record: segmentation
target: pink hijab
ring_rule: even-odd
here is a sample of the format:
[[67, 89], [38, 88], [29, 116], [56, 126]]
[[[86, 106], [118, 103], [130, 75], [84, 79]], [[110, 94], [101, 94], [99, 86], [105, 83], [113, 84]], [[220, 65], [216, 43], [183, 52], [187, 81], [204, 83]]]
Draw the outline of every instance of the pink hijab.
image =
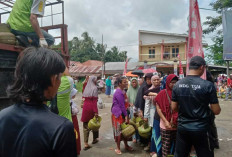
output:
[[98, 89], [95, 83], [97, 81], [97, 77], [95, 76], [90, 76], [84, 91], [83, 96], [84, 97], [98, 97]]

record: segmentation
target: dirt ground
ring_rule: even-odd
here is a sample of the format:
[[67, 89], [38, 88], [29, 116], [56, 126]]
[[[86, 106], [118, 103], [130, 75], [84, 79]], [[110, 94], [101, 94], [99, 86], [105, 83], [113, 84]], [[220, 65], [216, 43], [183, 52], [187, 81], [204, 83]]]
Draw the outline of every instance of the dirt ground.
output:
[[[117, 156], [114, 151], [116, 147], [116, 145], [113, 138], [113, 133], [111, 123], [111, 112], [110, 112], [112, 101], [112, 95], [110, 99], [104, 94], [100, 94], [99, 97], [101, 97], [105, 105], [104, 109], [99, 109], [99, 114], [103, 119], [100, 130], [99, 139], [99, 143], [93, 145], [91, 144], [92, 140], [92, 133], [90, 133], [89, 143], [92, 147], [92, 148], [86, 151], [82, 150], [80, 156], [81, 157], [87, 156], [90, 157], [112, 157]], [[232, 101], [224, 101], [221, 99], [219, 99], [222, 110], [220, 115], [216, 116], [216, 124], [218, 132], [220, 147], [220, 149], [216, 149], [215, 152], [215, 157], [231, 157], [232, 155], [232, 120], [230, 119], [232, 115]], [[142, 147], [135, 143], [129, 142], [129, 146], [130, 145], [136, 150], [132, 152], [128, 152], [124, 149], [124, 145], [122, 141], [121, 145], [122, 157], [124, 156], [131, 157], [149, 157], [149, 153], [145, 152]], [[82, 148], [84, 147], [83, 138], [83, 123], [80, 121], [82, 112], [81, 109], [78, 115], [78, 120], [80, 129], [81, 137], [81, 144]], [[78, 94], [75, 100], [79, 107], [80, 109], [81, 99], [81, 94]]]

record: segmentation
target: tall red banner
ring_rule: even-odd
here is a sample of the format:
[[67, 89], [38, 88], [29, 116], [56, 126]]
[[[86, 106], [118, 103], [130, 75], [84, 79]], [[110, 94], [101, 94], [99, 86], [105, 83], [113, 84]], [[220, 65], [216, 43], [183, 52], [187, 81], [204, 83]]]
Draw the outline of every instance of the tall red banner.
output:
[[181, 59], [178, 53], [179, 65], [179, 74], [184, 74], [183, 71]]
[[178, 53], [179, 65], [179, 77], [180, 79], [184, 78], [184, 74], [181, 60], [180, 55]]
[[127, 69], [128, 59], [127, 57], [125, 64], [124, 73], [123, 71], [123, 76], [125, 76], [127, 72]]
[[[189, 15], [189, 29], [188, 42], [187, 59], [187, 64], [186, 73], [188, 76], [189, 69], [189, 65], [190, 59], [194, 56], [200, 56], [204, 58], [204, 54], [202, 46], [202, 30], [200, 17], [199, 8], [197, 0], [190, 0]], [[206, 71], [201, 77], [201, 78], [206, 79]]]

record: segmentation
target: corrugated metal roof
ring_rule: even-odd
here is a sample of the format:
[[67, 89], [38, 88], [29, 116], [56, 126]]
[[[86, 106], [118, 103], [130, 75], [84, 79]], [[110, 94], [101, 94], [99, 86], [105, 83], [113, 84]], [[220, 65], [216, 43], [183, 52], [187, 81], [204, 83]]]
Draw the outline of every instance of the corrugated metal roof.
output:
[[74, 61], [70, 61], [70, 66], [80, 66], [83, 65], [79, 62]]
[[101, 61], [93, 60], [89, 60], [83, 63], [82, 64], [82, 65], [87, 66], [102, 66], [102, 62]]
[[[125, 62], [106, 62], [105, 65], [105, 70], [109, 71], [110, 70], [121, 71], [119, 70], [123, 71], [125, 67]], [[127, 69], [129, 71], [134, 70], [138, 64], [138, 62], [128, 62]]]
[[72, 76], [80, 76], [93, 75], [100, 76], [101, 73], [100, 72], [101, 66], [85, 66], [81, 65], [79, 66], [70, 66], [69, 71]]

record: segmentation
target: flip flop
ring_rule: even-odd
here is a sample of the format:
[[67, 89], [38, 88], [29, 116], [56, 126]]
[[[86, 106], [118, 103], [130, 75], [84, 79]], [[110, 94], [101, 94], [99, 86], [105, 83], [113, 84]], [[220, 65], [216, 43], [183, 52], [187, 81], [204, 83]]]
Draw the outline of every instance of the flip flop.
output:
[[153, 154], [152, 157], [157, 157], [157, 154]]
[[115, 148], [115, 152], [117, 155], [121, 155], [122, 154], [120, 150], [116, 149]]
[[158, 155], [154, 152], [151, 152], [150, 155], [150, 157], [153, 157], [153, 155]]
[[131, 147], [129, 146], [124, 148], [128, 151], [133, 151], [135, 150]]
[[93, 147], [89, 146], [86, 146], [88, 147], [84, 147], [83, 150], [85, 151]]
[[95, 144], [99, 142], [100, 141], [96, 139], [94, 140], [93, 140], [92, 144]]

